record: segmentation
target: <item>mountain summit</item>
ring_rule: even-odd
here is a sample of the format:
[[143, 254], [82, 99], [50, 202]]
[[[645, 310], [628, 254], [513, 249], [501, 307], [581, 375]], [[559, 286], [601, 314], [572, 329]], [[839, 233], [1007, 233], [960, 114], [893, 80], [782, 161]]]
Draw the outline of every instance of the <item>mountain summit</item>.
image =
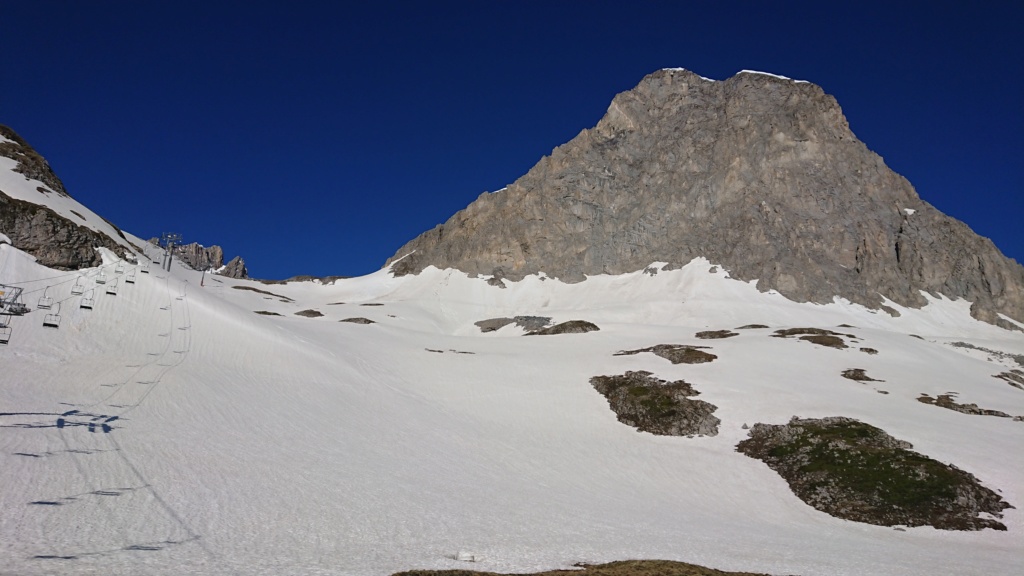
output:
[[814, 84], [746, 70], [724, 81], [713, 81], [681, 69], [664, 69], [648, 75], [633, 89], [616, 96], [601, 121], [542, 159], [525, 175], [501, 191], [485, 194], [445, 222], [404, 245], [387, 263], [396, 275], [417, 274], [429, 265], [515, 281], [539, 272], [572, 283], [591, 275], [639, 271], [654, 262], [668, 262], [671, 270], [702, 256], [727, 268], [732, 276], [800, 302], [828, 303], [838, 296], [874, 309], [885, 306], [886, 299], [915, 308], [928, 303], [920, 291], [971, 300], [973, 317], [1011, 328], [999, 313], [1024, 321], [1024, 268], [961, 222], [944, 214], [920, 198], [908, 181], [890, 169], [854, 135], [836, 100]]

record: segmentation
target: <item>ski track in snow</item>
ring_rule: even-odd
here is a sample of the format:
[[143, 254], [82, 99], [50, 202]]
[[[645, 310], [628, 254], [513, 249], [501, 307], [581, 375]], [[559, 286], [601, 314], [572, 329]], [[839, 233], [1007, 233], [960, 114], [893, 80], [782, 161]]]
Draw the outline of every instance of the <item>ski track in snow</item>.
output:
[[[722, 569], [791, 574], [1008, 574], [1020, 571], [1023, 555], [1024, 463], [1019, 451], [1024, 423], [957, 413], [916, 402], [917, 395], [959, 392], [958, 401], [1024, 415], [1024, 393], [991, 376], [1015, 367], [1012, 360], [949, 345], [958, 342], [1024, 355], [1024, 337], [969, 319], [967, 303], [936, 299], [923, 310], [903, 309], [898, 319], [843, 302], [827, 305], [797, 304], [708, 270], [712, 264], [699, 259], [681, 270], [594, 277], [574, 286], [531, 276], [502, 290], [452, 270], [432, 270], [397, 279], [384, 272], [327, 285], [311, 282], [267, 286], [215, 276], [198, 287], [199, 274], [174, 263], [170, 274], [154, 267], [112, 296], [97, 290], [94, 310], [83, 310], [70, 288], [80, 280], [93, 288], [100, 273], [123, 279], [110, 252], [102, 268], [70, 273], [46, 270], [9, 246], [0, 246], [0, 282], [24, 285], [29, 306], [46, 292], [62, 303], [60, 329], [42, 328], [42, 310], [15, 319], [13, 337], [0, 357], [0, 574], [385, 574], [411, 568], [464, 568], [521, 572], [629, 558], [677, 559]], [[913, 443], [916, 450], [969, 471], [1015, 506], [1002, 519], [1010, 531], [959, 533], [917, 527], [904, 532], [834, 519], [798, 501], [774, 471], [734, 451], [747, 423], [783, 423], [791, 417], [854, 416]], [[588, 379], [646, 369], [665, 380], [685, 379], [719, 410], [720, 434], [709, 438], [659, 438], [621, 425]], [[593, 321], [601, 332], [523, 338], [514, 325], [483, 335], [474, 321], [517, 314]], [[653, 355], [614, 356], [615, 352], [662, 343], [708, 345], [720, 359], [704, 365], [674, 365]], [[857, 336], [844, 351], [770, 336], [774, 328], [823, 327]], [[697, 340], [696, 331], [768, 324], [725, 340]], [[881, 382], [858, 383], [839, 377], [848, 368], [862, 368]], [[231, 288], [252, 285], [294, 301]], [[483, 558], [473, 565], [454, 559], [461, 550]], [[361, 326], [337, 321], [361, 315], [377, 322]], [[310, 320], [293, 314], [310, 307], [326, 315]], [[256, 316], [255, 310], [278, 312], [282, 317]]]

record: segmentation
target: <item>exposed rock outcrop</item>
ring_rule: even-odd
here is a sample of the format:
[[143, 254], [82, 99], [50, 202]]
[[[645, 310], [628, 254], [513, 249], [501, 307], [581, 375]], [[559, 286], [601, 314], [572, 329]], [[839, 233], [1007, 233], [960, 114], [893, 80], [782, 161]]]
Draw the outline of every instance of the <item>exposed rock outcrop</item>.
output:
[[13, 246], [35, 257], [41, 265], [60, 270], [73, 270], [101, 265], [103, 260], [95, 248], [104, 247], [124, 257], [129, 251], [106, 236], [84, 226], [76, 224], [44, 206], [11, 198], [0, 190], [0, 232], [9, 237]]
[[840, 518], [877, 525], [931, 526], [946, 530], [980, 530], [986, 528], [1006, 530], [1005, 525], [984, 515], [1001, 518], [1003, 509], [1013, 508], [994, 491], [983, 486], [969, 473], [910, 450], [912, 444], [894, 438], [880, 429], [850, 418], [794, 419], [784, 425], [756, 424], [749, 430], [749, 438], [736, 445], [738, 451], [764, 462], [786, 480], [795, 495], [814, 508]]
[[183, 262], [195, 270], [207, 270], [223, 276], [239, 279], [245, 279], [249, 277], [244, 261], [240, 256], [236, 256], [225, 266], [223, 262], [224, 253], [222, 247], [215, 245], [207, 247], [197, 243], [191, 243], [174, 247], [174, 253]]
[[721, 420], [712, 415], [718, 408], [707, 402], [690, 398], [700, 393], [684, 380], [669, 382], [656, 378], [648, 371], [629, 371], [620, 376], [598, 376], [591, 378], [590, 382], [598, 392], [605, 396], [620, 422], [636, 428], [641, 431], [659, 435], [690, 436], [716, 436]]
[[216, 245], [207, 247], [194, 242], [193, 243], [176, 246], [174, 248], [174, 254], [184, 263], [195, 270], [214, 270], [223, 266], [223, 251], [221, 247]]
[[620, 351], [615, 354], [616, 356], [635, 355], [640, 353], [649, 352], [666, 359], [675, 364], [685, 363], [686, 364], [700, 364], [714, 361], [718, 356], [702, 350], [708, 348], [703, 346], [678, 345], [666, 344], [660, 344], [651, 347], [634, 350]]
[[741, 73], [723, 82], [710, 81], [685, 70], [662, 70], [645, 77], [635, 89], [617, 95], [600, 123], [559, 147], [506, 189], [485, 194], [442, 224], [407, 243], [387, 262], [396, 276], [419, 272], [429, 265], [481, 275], [496, 274], [513, 281], [538, 271], [571, 283], [601, 273], [618, 274], [642, 269], [655, 260], [679, 267], [699, 256], [726, 267], [734, 279], [757, 280], [759, 290], [774, 289], [793, 300], [828, 303], [837, 295], [876, 309], [884, 305], [883, 296], [910, 308], [927, 304], [920, 291], [971, 300], [975, 318], [1004, 325], [997, 312], [1024, 322], [1024, 268], [959, 221], [945, 215], [919, 198], [913, 187], [854, 136], [836, 100], [816, 85], [757, 73]]
[[240, 256], [236, 256], [225, 265], [224, 268], [217, 272], [220, 275], [232, 278], [241, 279], [249, 278], [247, 269], [244, 261]]

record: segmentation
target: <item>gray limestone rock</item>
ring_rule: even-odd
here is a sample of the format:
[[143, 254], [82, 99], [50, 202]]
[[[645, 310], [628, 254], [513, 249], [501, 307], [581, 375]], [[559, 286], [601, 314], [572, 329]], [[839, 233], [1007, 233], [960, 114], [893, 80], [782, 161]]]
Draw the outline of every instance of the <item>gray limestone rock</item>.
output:
[[242, 258], [238, 255], [224, 266], [223, 259], [224, 255], [223, 250], [220, 246], [215, 245], [207, 247], [197, 243], [191, 243], [174, 247], [175, 255], [183, 262], [195, 270], [203, 270], [212, 271], [219, 275], [239, 279], [245, 279], [249, 278], [247, 269]]
[[395, 275], [416, 274], [429, 265], [456, 268], [475, 276], [499, 272], [511, 282], [539, 272], [571, 283], [587, 275], [641, 271], [654, 261], [668, 262], [667, 271], [701, 256], [727, 269], [733, 278], [757, 281], [759, 290], [775, 289], [792, 300], [827, 303], [837, 296], [877, 309], [886, 297], [904, 306], [919, 307], [927, 302], [919, 291], [972, 300], [974, 317], [999, 324], [998, 312], [1024, 322], [1024, 268], [959, 221], [945, 215], [918, 197], [912, 186], [854, 136], [836, 100], [814, 84], [745, 72], [724, 81], [710, 81], [684, 70], [662, 70], [646, 76], [637, 87], [616, 96], [601, 121], [543, 158], [526, 174], [500, 192], [486, 193], [447, 221], [407, 243], [386, 263]]
[[174, 254], [183, 262], [195, 270], [212, 270], [220, 268], [223, 264], [223, 251], [221, 247], [216, 245], [208, 247], [193, 242], [189, 244], [174, 246]]
[[244, 261], [240, 256], [236, 256], [225, 265], [223, 269], [218, 272], [219, 275], [239, 279], [244, 279], [249, 278], [247, 269]]
[[120, 255], [127, 255], [129, 251], [113, 241], [107, 236], [68, 220], [47, 207], [11, 198], [0, 190], [0, 232], [8, 236], [13, 246], [35, 257], [41, 265], [60, 270], [75, 270], [102, 264], [102, 258], [95, 248], [104, 247]]

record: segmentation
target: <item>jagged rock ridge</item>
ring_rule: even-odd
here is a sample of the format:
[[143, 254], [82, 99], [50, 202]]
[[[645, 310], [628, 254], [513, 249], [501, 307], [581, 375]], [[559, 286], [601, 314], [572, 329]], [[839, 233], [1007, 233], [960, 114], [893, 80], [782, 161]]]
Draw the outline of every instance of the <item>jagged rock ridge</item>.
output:
[[971, 300], [974, 317], [1010, 327], [997, 312], [1024, 322], [1024, 268], [959, 221], [945, 215], [919, 198], [912, 186], [854, 136], [836, 100], [816, 85], [757, 73], [741, 73], [725, 81], [712, 81], [679, 69], [658, 71], [644, 78], [636, 88], [616, 96], [600, 122], [540, 160], [528, 173], [498, 193], [485, 193], [447, 221], [406, 244], [386, 263], [396, 275], [417, 273], [430, 265], [514, 280], [539, 272], [571, 283], [601, 273], [617, 274], [639, 270], [656, 261], [669, 262], [674, 269], [699, 256], [726, 267], [734, 278], [758, 281], [759, 290], [775, 289], [792, 300], [827, 303], [837, 296], [877, 309], [885, 297], [904, 306], [922, 307], [926, 302], [920, 291]]
[[[207, 271], [232, 278], [245, 279], [249, 277], [244, 261], [240, 256], [236, 256], [225, 265], [223, 260], [224, 254], [222, 247], [215, 245], [207, 247], [194, 242], [187, 244], [174, 246], [174, 255], [191, 268], [198, 271]], [[155, 245], [159, 245], [159, 240], [153, 237], [149, 242]]]

